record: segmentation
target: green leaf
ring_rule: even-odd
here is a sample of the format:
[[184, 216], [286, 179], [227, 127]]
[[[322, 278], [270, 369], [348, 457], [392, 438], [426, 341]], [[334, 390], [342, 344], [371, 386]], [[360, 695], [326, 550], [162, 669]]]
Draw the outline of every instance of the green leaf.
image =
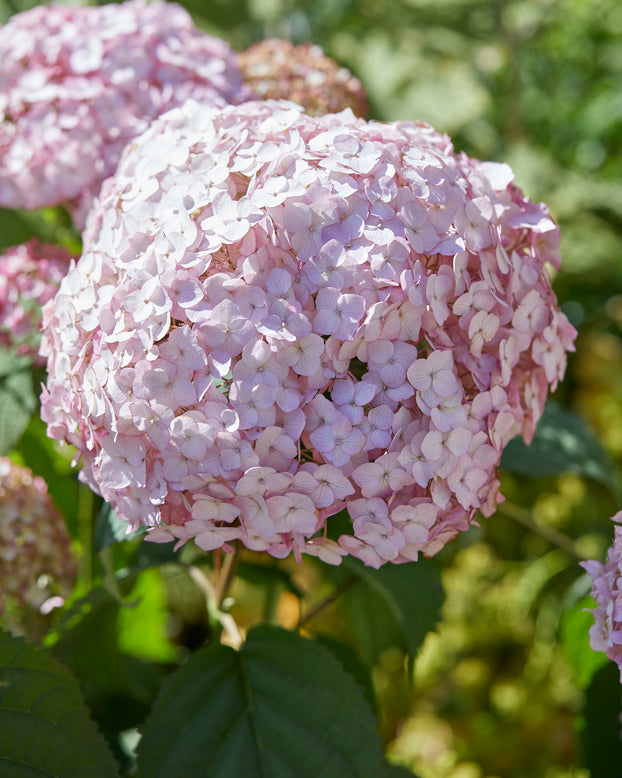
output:
[[330, 568], [326, 572], [336, 578], [354, 574], [359, 582], [339, 598], [340, 606], [363, 659], [367, 664], [373, 664], [384, 649], [395, 645], [403, 647], [413, 658], [428, 631], [433, 629], [439, 617], [444, 595], [439, 570], [433, 561], [423, 558], [419, 561], [400, 565], [387, 564], [377, 570], [367, 567], [353, 557], [345, 557], [340, 568]]
[[620, 688], [620, 671], [614, 663], [610, 661], [597, 672], [588, 688], [585, 715], [586, 722], [583, 732], [583, 745], [585, 756], [585, 766], [589, 768], [592, 778], [620, 778], [622, 761], [622, 748], [620, 716], [620, 710], [622, 706], [622, 692]]
[[591, 648], [589, 640], [589, 631], [594, 622], [594, 618], [590, 610], [594, 608], [596, 604], [591, 596], [586, 596], [581, 599], [569, 610], [563, 613], [560, 626], [561, 638], [561, 643], [567, 662], [573, 669], [576, 675], [578, 683], [581, 688], [586, 688], [594, 675], [600, 668], [609, 662], [605, 653], [596, 651]]
[[19, 212], [0, 208], [0, 250], [23, 243], [27, 241], [35, 235], [35, 232], [30, 224], [23, 218]]
[[117, 621], [118, 643], [119, 649], [125, 654], [159, 663], [175, 663], [179, 657], [179, 648], [172, 643], [167, 634], [167, 627], [170, 615], [165, 586], [160, 569], [150, 568], [138, 573], [133, 587], [127, 595], [130, 607], [120, 607]]
[[138, 778], [248, 778], [383, 778], [383, 759], [373, 718], [360, 690], [331, 654], [315, 642], [279, 628], [263, 625], [252, 629], [239, 653], [223, 645], [213, 645], [199, 651], [167, 682], [150, 718], [146, 722], [138, 749]]
[[507, 470], [529, 476], [543, 476], [554, 475], [564, 472], [572, 472], [595, 479], [609, 487], [618, 495], [622, 495], [619, 477], [615, 465], [596, 437], [579, 416], [549, 400], [538, 424], [532, 443], [528, 446], [519, 438], [515, 438], [506, 446], [501, 461], [501, 467]]
[[0, 456], [8, 453], [18, 441], [26, 427], [37, 406], [37, 399], [33, 390], [32, 365], [30, 360], [6, 349], [0, 349]]
[[134, 539], [140, 535], [144, 534], [144, 530], [140, 529], [128, 534], [128, 530], [129, 526], [128, 522], [118, 518], [116, 513], [110, 504], [104, 502], [98, 512], [95, 523], [93, 542], [94, 548], [98, 553], [112, 544]]
[[88, 596], [77, 602], [64, 614], [59, 630], [59, 639], [51, 648], [52, 653], [71, 669], [80, 682], [87, 702], [94, 718], [106, 733], [114, 733], [139, 725], [146, 715], [158, 692], [163, 671], [154, 664], [127, 655], [121, 651], [118, 644], [119, 612], [124, 606], [107, 590], [101, 587], [91, 591]]
[[322, 634], [318, 634], [314, 636], [317, 642], [332, 653], [359, 686], [374, 715], [378, 715], [379, 711], [372, 680], [369, 669], [361, 660], [359, 656], [354, 649], [330, 635]]
[[0, 774], [5, 778], [40, 778], [44, 776], [56, 776], [64, 778], [113, 778], [119, 775], [116, 763], [92, 720], [81, 696], [78, 683], [71, 673], [42, 649], [0, 631]]

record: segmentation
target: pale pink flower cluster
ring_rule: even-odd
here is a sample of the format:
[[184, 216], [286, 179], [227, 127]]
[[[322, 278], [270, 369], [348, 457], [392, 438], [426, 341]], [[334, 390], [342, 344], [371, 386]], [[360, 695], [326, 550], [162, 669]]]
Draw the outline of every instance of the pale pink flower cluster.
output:
[[15, 15], [0, 31], [0, 207], [33, 209], [56, 204], [69, 205], [78, 226], [82, 226], [84, 216], [102, 181], [114, 171], [121, 152], [127, 142], [145, 130], [153, 118], [191, 97], [216, 105], [240, 102], [251, 97], [249, 89], [243, 86], [235, 55], [223, 41], [200, 32], [182, 6], [162, 1], [129, 0], [123, 3], [88, 7], [40, 6]]
[[72, 588], [76, 573], [76, 561], [63, 518], [54, 506], [47, 492], [47, 486], [43, 479], [35, 475], [27, 468], [19, 466], [6, 458], [0, 458], [0, 614], [11, 603], [32, 608], [45, 613], [61, 604]]
[[[508, 165], [480, 162], [454, 152], [449, 139], [423, 123], [366, 123], [349, 112], [312, 119], [291, 103], [266, 101], [215, 111], [192, 101], [160, 118], [124, 154], [115, 177], [108, 180], [87, 226], [84, 253], [44, 312], [44, 353], [48, 355], [49, 380], [41, 401], [50, 436], [72, 443], [82, 456], [83, 476], [133, 528], [147, 524], [153, 540], [194, 539], [202, 549], [229, 548], [232, 540], [279, 557], [307, 552], [335, 564], [347, 552], [376, 567], [432, 554], [472, 522], [477, 511], [490, 516], [499, 500], [496, 468], [505, 443], [519, 432], [529, 441], [549, 391], [561, 377], [576, 333], [558, 307], [544, 263], [558, 264], [558, 231], [543, 205], [531, 204], [514, 184]], [[347, 508], [352, 530], [333, 542], [325, 534], [331, 516]]]
[[608, 560], [604, 563], [592, 560], [581, 564], [589, 574], [593, 582], [592, 595], [596, 603], [596, 607], [592, 612], [595, 622], [590, 631], [590, 645], [596, 651], [605, 652], [608, 658], [616, 662], [620, 670], [622, 682], [622, 526], [622, 510], [611, 518], [617, 524], [614, 529], [614, 543], [608, 552]]
[[302, 106], [309, 115], [319, 115], [338, 112], [350, 107], [356, 115], [363, 117], [368, 113], [367, 99], [361, 82], [348, 70], [324, 54], [319, 46], [309, 43], [296, 46], [287, 40], [269, 39], [257, 43], [239, 54], [238, 62], [246, 81], [258, 97], [264, 99], [288, 99]]
[[38, 353], [40, 340], [41, 307], [55, 295], [63, 277], [67, 274], [72, 256], [68, 251], [61, 247], [43, 244], [34, 239], [26, 243], [6, 249], [0, 257], [0, 347], [16, 347], [19, 353], [33, 357], [37, 362], [41, 363]]

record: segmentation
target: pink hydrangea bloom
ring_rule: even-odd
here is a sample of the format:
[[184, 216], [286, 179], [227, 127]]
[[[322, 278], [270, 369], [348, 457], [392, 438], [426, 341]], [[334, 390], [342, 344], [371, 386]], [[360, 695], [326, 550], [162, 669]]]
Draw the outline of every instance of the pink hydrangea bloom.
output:
[[54, 296], [62, 279], [69, 270], [71, 255], [64, 248], [41, 243], [34, 239], [26, 243], [7, 249], [0, 257], [0, 346], [9, 347], [17, 347], [19, 353], [31, 356], [38, 362], [42, 362], [38, 356], [40, 337], [41, 307]]
[[[422, 123], [368, 123], [347, 112], [312, 119], [291, 103], [267, 101], [216, 110], [191, 102], [159, 118], [124, 156], [114, 178], [109, 179], [87, 225], [84, 254], [43, 313], [49, 380], [41, 401], [50, 436], [73, 443], [83, 457], [82, 477], [105, 497], [131, 526], [148, 525], [153, 540], [195, 540], [202, 548], [229, 548], [232, 539], [279, 557], [307, 552], [334, 563], [347, 552], [374, 566], [434, 553], [473, 521], [477, 511], [490, 516], [500, 498], [496, 470], [504, 445], [518, 432], [530, 440], [550, 388], [561, 378], [576, 333], [558, 307], [544, 263], [558, 264], [558, 232], [543, 206], [525, 200], [506, 165], [483, 163], [455, 153], [448, 138]], [[353, 530], [335, 542], [325, 538], [326, 523], [347, 507]], [[164, 142], [175, 152], [164, 166], [156, 152]]]
[[103, 180], [114, 171], [123, 147], [146, 128], [152, 119], [191, 96], [218, 106], [251, 98], [251, 92], [243, 85], [235, 56], [226, 43], [200, 32], [182, 6], [161, 1], [130, 0], [124, 3], [90, 7], [40, 6], [15, 15], [0, 31], [0, 206], [31, 209], [62, 203], [69, 206], [79, 227]]
[[245, 80], [259, 99], [286, 99], [298, 103], [311, 115], [334, 113], [350, 107], [356, 115], [363, 117], [368, 113], [367, 99], [362, 84], [352, 73], [324, 54], [319, 46], [309, 43], [296, 46], [287, 40], [269, 39], [257, 43], [239, 54], [238, 61]]
[[618, 525], [622, 522], [622, 510], [611, 519], [619, 524], [614, 528], [614, 543], [608, 552], [608, 560], [604, 563], [592, 560], [581, 564], [589, 574], [593, 582], [592, 595], [596, 602], [596, 608], [592, 612], [595, 622], [590, 631], [590, 645], [594, 650], [606, 653], [607, 657], [615, 662], [620, 669], [622, 681], [622, 527]]
[[29, 469], [17, 465], [7, 458], [0, 458], [0, 614], [11, 604], [26, 606], [44, 613], [60, 605], [71, 590], [76, 574], [77, 566], [63, 518], [54, 506], [47, 492], [47, 486], [41, 477], [35, 476]]

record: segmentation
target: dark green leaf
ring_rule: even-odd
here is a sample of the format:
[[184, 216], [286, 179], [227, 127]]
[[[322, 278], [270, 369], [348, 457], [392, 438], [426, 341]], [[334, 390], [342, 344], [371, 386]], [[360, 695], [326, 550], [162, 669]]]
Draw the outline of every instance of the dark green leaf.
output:
[[8, 453], [18, 441], [27, 425], [37, 406], [37, 399], [34, 392], [30, 360], [5, 349], [0, 349], [0, 456]]
[[427, 633], [434, 627], [439, 617], [444, 595], [439, 572], [435, 562], [423, 558], [419, 561], [400, 565], [387, 564], [377, 570], [365, 566], [356, 559], [347, 556], [340, 567], [328, 569], [326, 573], [336, 578], [354, 574], [360, 581], [340, 597], [338, 601], [365, 662], [373, 664], [381, 652], [389, 646], [396, 645], [403, 647], [413, 657]]
[[351, 647], [329, 635], [321, 634], [315, 636], [315, 640], [332, 653], [361, 688], [366, 699], [374, 715], [378, 714], [378, 708], [372, 681], [368, 667], [363, 663], [358, 655]]
[[56, 776], [64, 778], [113, 778], [118, 775], [117, 765], [108, 750], [105, 741], [90, 718], [80, 692], [77, 680], [61, 665], [44, 651], [0, 631], [0, 774], [5, 778], [40, 778], [44, 776]]
[[530, 476], [541, 476], [554, 475], [564, 472], [572, 472], [595, 479], [613, 489], [617, 495], [621, 494], [619, 477], [615, 465], [595, 436], [579, 416], [549, 400], [539, 422], [532, 442], [528, 447], [521, 439], [516, 438], [507, 445], [501, 459], [501, 467], [510, 471]]
[[92, 591], [88, 596], [74, 604], [66, 614], [60, 627], [60, 638], [51, 650], [76, 676], [80, 682], [87, 702], [94, 718], [106, 732], [117, 732], [140, 724], [156, 696], [163, 675], [157, 666], [126, 655], [120, 651], [117, 641], [119, 612], [123, 605], [104, 588], [99, 588]]
[[116, 513], [110, 504], [104, 502], [101, 507], [96, 518], [93, 540], [94, 550], [98, 553], [111, 544], [134, 539], [140, 535], [144, 534], [143, 530], [137, 530], [128, 534], [128, 530], [129, 526], [128, 522], [118, 518]]
[[622, 747], [620, 713], [622, 706], [622, 692], [620, 686], [620, 669], [612, 662], [608, 660], [607, 664], [596, 673], [588, 690], [585, 711], [586, 724], [583, 733], [583, 742], [585, 757], [585, 766], [589, 768], [591, 778], [620, 778], [622, 770]]
[[[144, 541], [136, 541], [136, 546], [128, 561], [128, 565], [133, 569], [144, 569], [148, 567], [164, 565], [168, 563], [173, 563], [178, 561], [178, 556], [174, 549], [175, 544], [171, 542], [163, 543], [159, 543]], [[134, 544], [126, 544], [131, 548]]]
[[221, 645], [213, 645], [199, 651], [165, 684], [162, 694], [144, 728], [138, 751], [139, 778], [249, 778], [383, 778], [382, 754], [374, 720], [360, 690], [331, 654], [314, 641], [275, 627], [260, 626], [250, 631], [245, 644], [239, 652]]

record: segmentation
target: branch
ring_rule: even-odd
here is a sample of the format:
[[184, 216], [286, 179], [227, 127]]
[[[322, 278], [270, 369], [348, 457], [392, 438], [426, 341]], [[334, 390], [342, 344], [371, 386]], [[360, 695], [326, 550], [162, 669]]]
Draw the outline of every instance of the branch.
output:
[[360, 580], [357, 576], [351, 576], [341, 584], [325, 599], [312, 608], [310, 611], [300, 617], [297, 626], [298, 630], [327, 607], [336, 601], [343, 593], [349, 589]]
[[507, 516], [528, 529], [544, 538], [552, 544], [563, 550], [572, 557], [582, 561], [584, 560], [584, 555], [580, 553], [574, 541], [566, 535], [553, 528], [536, 523], [530, 513], [519, 506], [513, 503], [506, 501], [497, 508], [498, 512]]

